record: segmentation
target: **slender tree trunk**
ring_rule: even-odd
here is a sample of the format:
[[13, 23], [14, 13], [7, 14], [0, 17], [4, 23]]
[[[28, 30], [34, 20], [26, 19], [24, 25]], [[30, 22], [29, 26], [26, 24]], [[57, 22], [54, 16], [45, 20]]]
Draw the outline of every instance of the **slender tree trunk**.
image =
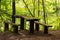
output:
[[[57, 20], [58, 21], [60, 20], [60, 7], [57, 13], [56, 12], [57, 17], [59, 17]], [[58, 25], [59, 25], [58, 28], [60, 28], [60, 22], [58, 22]]]
[[[58, 0], [59, 5], [58, 8], [58, 15], [57, 16], [59, 17], [57, 21], [60, 20], [60, 0]], [[59, 25], [58, 29], [59, 27], [60, 29], [60, 22], [58, 23]]]
[[15, 23], [15, 17], [14, 16], [16, 12], [15, 9], [15, 0], [12, 0], [12, 22]]
[[3, 19], [1, 13], [1, 1], [3, 0], [0, 0], [0, 13], [1, 21]]
[[28, 3], [27, 5], [26, 2], [23, 0], [23, 2], [25, 5], [30, 14], [30, 16], [31, 14], [33, 18], [34, 16], [28, 7]]
[[1, 15], [1, 0], [0, 1], [0, 17]]
[[46, 16], [45, 9], [44, 0], [42, 0], [43, 10], [44, 15], [43, 13], [44, 19], [44, 23], [46, 23]]
[[35, 0], [33, 0], [33, 12], [35, 18]]
[[0, 1], [0, 12], [1, 10], [1, 0]]
[[39, 10], [40, 6], [40, 0], [38, 0], [38, 18], [40, 14], [40, 8]]

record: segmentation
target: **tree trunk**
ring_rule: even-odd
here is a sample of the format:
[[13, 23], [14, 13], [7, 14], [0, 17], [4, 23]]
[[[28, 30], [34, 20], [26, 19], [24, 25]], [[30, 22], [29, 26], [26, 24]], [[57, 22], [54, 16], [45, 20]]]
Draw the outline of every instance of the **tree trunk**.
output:
[[33, 12], [35, 18], [35, 0], [33, 0]]
[[15, 0], [12, 0], [12, 22], [15, 23], [15, 16], [14, 18], [15, 12]]
[[43, 10], [44, 15], [43, 13], [44, 18], [44, 22], [46, 25], [46, 16], [45, 9], [44, 0], [42, 0]]
[[1, 10], [1, 0], [0, 1], [0, 12]]
[[40, 14], [40, 8], [39, 10], [40, 4], [40, 0], [38, 0], [38, 18]]
[[27, 5], [26, 2], [23, 0], [23, 2], [25, 5], [31, 16], [34, 17], [34, 16], [28, 7], [28, 3]]

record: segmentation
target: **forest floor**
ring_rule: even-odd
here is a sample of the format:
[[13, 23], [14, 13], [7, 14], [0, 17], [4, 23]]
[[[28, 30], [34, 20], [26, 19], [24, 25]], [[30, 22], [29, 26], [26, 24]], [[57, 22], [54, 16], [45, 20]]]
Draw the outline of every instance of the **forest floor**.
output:
[[43, 32], [39, 31], [40, 32], [36, 32], [33, 34], [29, 34], [29, 31], [22, 30], [18, 32], [20, 33], [19, 34], [15, 34], [11, 32], [6, 32], [0, 33], [0, 40], [60, 40], [60, 31], [58, 30], [59, 31], [54, 30], [56, 31], [53, 30], [49, 31], [49, 34], [43, 34]]

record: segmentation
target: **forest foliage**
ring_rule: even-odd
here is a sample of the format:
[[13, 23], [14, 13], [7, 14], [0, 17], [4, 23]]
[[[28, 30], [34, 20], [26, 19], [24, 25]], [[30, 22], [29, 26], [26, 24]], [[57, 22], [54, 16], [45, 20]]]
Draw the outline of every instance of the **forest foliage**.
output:
[[[46, 24], [49, 24], [53, 26], [52, 28], [49, 28], [53, 30], [60, 29], [60, 15], [59, 17], [60, 13], [59, 10], [60, 12], [60, 1], [58, 0], [15, 0], [16, 12], [15, 14], [19, 15], [20, 14], [25, 14], [31, 16], [33, 16], [37, 18], [40, 18], [40, 22], [43, 23], [44, 21], [44, 12], [45, 14], [45, 18]], [[2, 18], [9, 20], [11, 20], [12, 12], [12, 0], [1, 0], [0, 5], [0, 30], [4, 29], [3, 28], [3, 25]], [[16, 23], [19, 23], [18, 19], [19, 20], [18, 18]], [[28, 24], [28, 23], [27, 22], [27, 24]]]

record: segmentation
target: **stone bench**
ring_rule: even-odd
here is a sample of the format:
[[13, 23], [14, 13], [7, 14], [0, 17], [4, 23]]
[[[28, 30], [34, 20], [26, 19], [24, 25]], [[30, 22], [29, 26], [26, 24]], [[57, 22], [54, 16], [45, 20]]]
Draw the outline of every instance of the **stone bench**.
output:
[[36, 21], [40, 20], [40, 19], [32, 17], [25, 15], [15, 15], [16, 18], [20, 18], [20, 29], [24, 29], [24, 20], [31, 22], [30, 23], [30, 30], [29, 28], [30, 32], [30, 33], [34, 33], [34, 21]]
[[20, 26], [20, 24], [16, 24], [11, 22], [12, 21], [4, 20], [3, 19], [4, 25], [4, 31], [10, 30], [9, 29], [9, 24], [13, 26], [14, 30], [14, 33], [18, 33], [18, 26]]
[[39, 31], [39, 25], [42, 25], [44, 28], [44, 34], [48, 34], [48, 28], [53, 26], [45, 24], [44, 24], [37, 21], [35, 21], [36, 31]]

